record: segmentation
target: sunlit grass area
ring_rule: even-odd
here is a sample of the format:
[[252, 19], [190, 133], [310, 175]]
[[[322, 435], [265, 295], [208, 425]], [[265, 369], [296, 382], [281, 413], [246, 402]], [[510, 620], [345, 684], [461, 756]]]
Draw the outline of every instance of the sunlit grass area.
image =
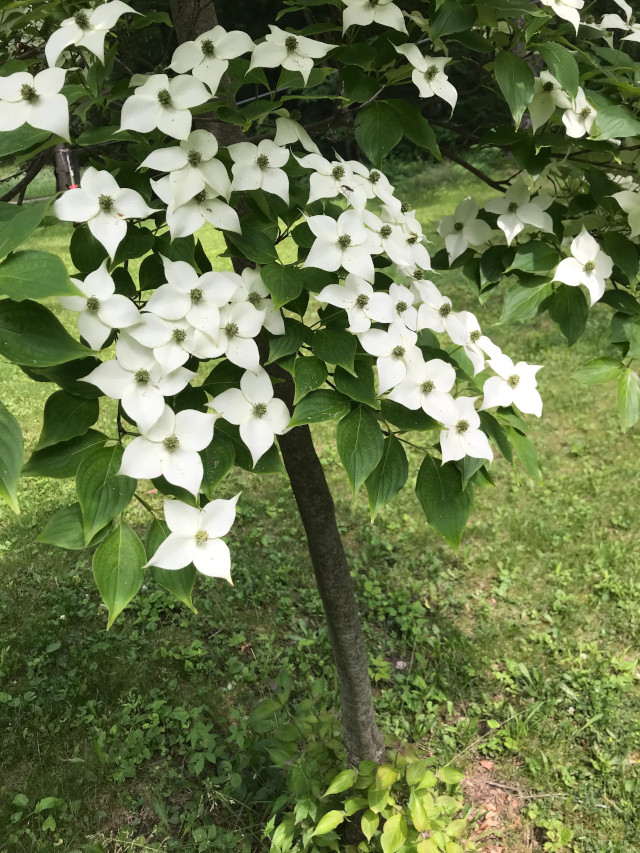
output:
[[[640, 665], [637, 660], [640, 623], [637, 463], [640, 439], [620, 432], [613, 386], [581, 386], [571, 376], [583, 360], [603, 353], [608, 308], [594, 310], [585, 336], [570, 350], [547, 318], [509, 328], [498, 326], [499, 294], [482, 308], [456, 275], [436, 279], [460, 306], [476, 312], [488, 334], [515, 359], [544, 365], [538, 379], [545, 406], [543, 418], [530, 426], [545, 480], [542, 486], [524, 476], [518, 484], [504, 459], [491, 465], [496, 485], [477, 492], [475, 509], [459, 552], [455, 555], [426, 524], [413, 490], [416, 455], [407, 489], [371, 525], [364, 493], [353, 501], [337, 455], [333, 425], [313, 429], [336, 500], [339, 523], [350, 558], [366, 632], [380, 724], [385, 731], [465, 770], [472, 780], [489, 780], [517, 800], [518, 819], [501, 816], [494, 841], [511, 853], [540, 849], [586, 853], [625, 853], [639, 849]], [[326, 677], [325, 702], [333, 705], [334, 677], [328, 640], [296, 509], [283, 474], [254, 477], [236, 471], [220, 488], [221, 498], [243, 491], [238, 520], [229, 537], [235, 587], [203, 578], [197, 581], [194, 615], [148, 578], [139, 596], [106, 634], [106, 613], [93, 583], [90, 552], [57, 550], [34, 540], [54, 510], [75, 501], [73, 482], [27, 479], [20, 486], [21, 516], [0, 507], [0, 733], [0, 850], [14, 852], [160, 850], [184, 852], [268, 850], [260, 839], [266, 807], [257, 781], [264, 781], [251, 763], [246, 716], [259, 699], [270, 694], [278, 672], [289, 671], [295, 684], [292, 701], [305, 697], [314, 678]], [[49, 385], [29, 381], [16, 366], [1, 362], [0, 398], [21, 422], [29, 448], [36, 442]], [[495, 192], [456, 169], [448, 181], [415, 180], [417, 213], [433, 237], [433, 223], [468, 192], [482, 202]], [[55, 224], [40, 230], [30, 244], [67, 257], [71, 225]], [[209, 228], [200, 235], [215, 269], [229, 268], [217, 233]], [[127, 521], [143, 531], [150, 516], [138, 505], [127, 511]], [[140, 490], [155, 508], [161, 502], [145, 483]], [[131, 847], [130, 839], [141, 837], [147, 847]]]

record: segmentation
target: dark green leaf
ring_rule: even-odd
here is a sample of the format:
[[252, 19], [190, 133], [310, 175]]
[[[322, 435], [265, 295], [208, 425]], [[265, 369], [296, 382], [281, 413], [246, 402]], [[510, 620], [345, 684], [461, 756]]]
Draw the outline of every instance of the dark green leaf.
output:
[[82, 513], [80, 504], [76, 502], [70, 506], [60, 509], [50, 518], [45, 527], [37, 537], [37, 541], [71, 550], [80, 550], [97, 544], [103, 540], [110, 528], [109, 524], [95, 535], [89, 544], [85, 543]]
[[315, 355], [327, 364], [339, 365], [350, 373], [354, 373], [354, 361], [357, 345], [357, 340], [355, 336], [346, 330], [327, 328], [316, 331], [313, 336], [312, 348]]
[[542, 483], [542, 475], [538, 465], [536, 449], [529, 439], [520, 432], [513, 428], [508, 428], [508, 434], [511, 445], [526, 472], [540, 483]]
[[618, 232], [612, 231], [608, 231], [603, 236], [603, 244], [605, 252], [610, 255], [613, 261], [628, 278], [633, 282], [638, 273], [639, 263], [638, 250], [634, 242]]
[[552, 284], [547, 282], [533, 287], [524, 287], [516, 282], [505, 295], [502, 313], [499, 322], [502, 324], [531, 319], [537, 315], [546, 299], [550, 297], [553, 292]]
[[76, 489], [84, 520], [85, 542], [89, 542], [95, 534], [127, 507], [134, 493], [137, 483], [135, 479], [118, 474], [124, 449], [119, 445], [108, 447], [101, 447], [91, 450], [80, 463], [76, 477]]
[[32, 367], [57, 365], [72, 360], [85, 357], [92, 352], [71, 337], [51, 311], [36, 302], [25, 300], [19, 303], [9, 299], [0, 300], [0, 354], [13, 363]]
[[28, 298], [37, 300], [54, 296], [69, 295], [82, 295], [72, 283], [61, 258], [48, 252], [29, 250], [14, 253], [0, 264], [0, 293], [18, 302]]
[[381, 411], [384, 418], [399, 429], [405, 431], [419, 431], [433, 429], [438, 427], [438, 423], [421, 409], [415, 410], [408, 409], [400, 404], [384, 398], [381, 403]]
[[298, 321], [285, 316], [285, 335], [271, 336], [269, 344], [269, 357], [267, 365], [285, 356], [291, 355], [297, 352], [304, 342], [305, 328], [303, 324]]
[[375, 415], [367, 407], [360, 405], [339, 422], [337, 429], [337, 447], [340, 458], [347, 473], [352, 490], [356, 494], [364, 481], [376, 467], [382, 457], [383, 449], [383, 435]]
[[382, 161], [402, 138], [403, 129], [395, 117], [395, 111], [382, 101], [375, 101], [358, 112], [355, 124], [355, 137], [359, 147], [372, 163], [376, 166], [380, 166]]
[[227, 474], [232, 470], [235, 458], [235, 450], [232, 442], [223, 435], [220, 435], [216, 432], [210, 445], [201, 453], [204, 471], [202, 488], [206, 495], [210, 497], [216, 487]]
[[216, 422], [216, 431], [218, 435], [222, 434], [233, 442], [235, 454], [235, 464], [245, 470], [258, 474], [282, 473], [283, 469], [282, 461], [276, 444], [272, 445], [258, 461], [254, 468], [250, 451], [239, 437], [239, 428], [221, 419]]
[[230, 388], [239, 388], [240, 384], [240, 380], [245, 370], [239, 367], [226, 359], [225, 359], [214, 367], [203, 382], [202, 387], [214, 397], [226, 390]]
[[16, 514], [20, 512], [17, 499], [17, 487], [23, 460], [23, 437], [19, 424], [15, 418], [0, 401], [0, 496]]
[[69, 249], [72, 261], [76, 268], [81, 272], [90, 272], [96, 270], [108, 256], [107, 250], [104, 247], [93, 235], [85, 223], [74, 228], [71, 238]]
[[137, 593], [142, 583], [143, 575], [142, 567], [146, 561], [145, 548], [136, 533], [125, 523], [121, 523], [97, 549], [93, 558], [93, 572], [95, 581], [101, 596], [109, 611], [107, 630], [109, 629], [117, 617]]
[[33, 453], [22, 469], [22, 476], [36, 476], [58, 478], [67, 478], [74, 477], [82, 460], [92, 449], [103, 446], [108, 437], [92, 429], [83, 435]]
[[375, 383], [373, 369], [370, 358], [360, 356], [355, 359], [354, 367], [356, 376], [337, 365], [334, 374], [334, 380], [337, 390], [341, 392], [357, 402], [362, 402], [375, 408], [378, 404], [375, 392]]
[[408, 463], [405, 451], [400, 441], [393, 435], [389, 435], [384, 440], [382, 457], [374, 470], [366, 479], [365, 485], [368, 495], [372, 522], [381, 508], [389, 502], [404, 486], [408, 477]]
[[386, 102], [390, 121], [399, 122], [405, 136], [413, 143], [429, 151], [436, 159], [441, 160], [442, 158], [435, 134], [430, 124], [420, 111], [418, 107], [407, 102], [396, 99], [392, 99]]
[[579, 70], [578, 65], [572, 53], [556, 41], [549, 40], [544, 43], [537, 45], [536, 48], [548, 67], [551, 73], [558, 81], [564, 90], [572, 97], [576, 97], [579, 86]]
[[274, 304], [278, 309], [297, 298], [303, 290], [304, 280], [300, 270], [292, 266], [283, 266], [279, 264], [271, 264], [262, 268], [261, 276], [273, 299]]
[[0, 159], [6, 158], [10, 155], [27, 150], [35, 146], [44, 143], [52, 134], [48, 131], [32, 128], [29, 124], [25, 124], [15, 130], [10, 132], [4, 132], [0, 134]]
[[326, 364], [314, 356], [296, 358], [294, 366], [295, 392], [294, 404], [297, 403], [310, 392], [320, 387], [325, 381], [328, 374]]
[[350, 410], [350, 404], [348, 399], [336, 391], [329, 389], [323, 389], [310, 392], [296, 405], [289, 427], [299, 426], [299, 425], [339, 419], [345, 416]]
[[453, 463], [449, 462], [443, 465], [428, 455], [426, 455], [419, 471], [416, 483], [416, 494], [424, 512], [428, 523], [455, 549], [457, 549], [473, 505], [473, 488], [469, 485], [463, 489], [461, 473]]
[[555, 248], [544, 242], [537, 240], [533, 240], [517, 246], [514, 258], [511, 263], [511, 269], [518, 269], [526, 272], [539, 273], [547, 272], [554, 269], [558, 265], [560, 258], [558, 252]]
[[487, 434], [497, 445], [500, 451], [507, 461], [512, 463], [513, 459], [512, 451], [508, 440], [506, 431], [496, 418], [488, 412], [480, 410], [479, 415], [483, 429]]
[[431, 35], [434, 39], [448, 34], [471, 30], [478, 14], [474, 5], [466, 5], [459, 0], [444, 0], [438, 9], [431, 21]]
[[244, 257], [259, 264], [270, 264], [279, 260], [275, 245], [277, 237], [277, 227], [275, 223], [269, 222], [253, 214], [249, 214], [241, 219], [242, 234], [226, 232], [226, 237], [232, 256]]
[[[5, 257], [35, 231], [44, 217], [51, 202], [51, 198], [40, 202], [27, 204], [22, 206], [6, 203], [0, 203], [0, 258]], [[5, 136], [1, 133], [0, 138]]]
[[584, 331], [588, 315], [588, 307], [586, 299], [580, 288], [563, 284], [551, 296], [548, 307], [550, 316], [558, 325], [570, 346], [578, 340]]
[[43, 426], [37, 446], [38, 450], [60, 443], [76, 436], [83, 435], [97, 421], [99, 414], [99, 404], [97, 399], [80, 398], [69, 394], [64, 391], [56, 391], [48, 398], [45, 405]]
[[534, 75], [528, 63], [515, 53], [509, 50], [502, 50], [497, 55], [495, 65], [495, 72], [496, 80], [513, 116], [516, 127], [518, 127], [524, 111], [533, 97], [534, 91]]

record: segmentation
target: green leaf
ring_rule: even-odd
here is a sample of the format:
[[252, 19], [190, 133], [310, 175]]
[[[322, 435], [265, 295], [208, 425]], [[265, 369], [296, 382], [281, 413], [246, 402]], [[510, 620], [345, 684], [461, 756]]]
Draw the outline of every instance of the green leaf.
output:
[[375, 408], [378, 403], [376, 398], [374, 373], [370, 358], [361, 356], [356, 358], [354, 364], [355, 376], [342, 367], [337, 366], [334, 373], [334, 382], [337, 389], [355, 401], [364, 403]]
[[323, 361], [314, 356], [300, 357], [295, 360], [294, 369], [295, 391], [294, 403], [296, 404], [310, 392], [320, 387], [326, 380], [328, 373], [327, 368]]
[[99, 403], [97, 399], [77, 397], [61, 390], [53, 393], [46, 401], [44, 409], [44, 422], [37, 446], [38, 450], [54, 445], [85, 433], [97, 421], [99, 414]]
[[553, 292], [552, 284], [548, 282], [532, 287], [524, 287], [516, 282], [505, 294], [502, 313], [498, 323], [505, 324], [532, 319], [538, 314], [545, 300], [549, 298]]
[[87, 454], [97, 447], [101, 447], [108, 440], [106, 435], [94, 430], [89, 430], [88, 432], [80, 436], [43, 449], [34, 451], [22, 470], [22, 476], [36, 476], [58, 478], [67, 478], [74, 477], [81, 462]]
[[495, 65], [495, 74], [498, 85], [509, 107], [517, 129], [520, 123], [523, 113], [533, 97], [534, 91], [534, 75], [527, 62], [510, 50], [502, 50], [497, 55]]
[[92, 352], [70, 336], [52, 312], [43, 306], [30, 300], [15, 302], [9, 299], [0, 300], [0, 354], [13, 363], [33, 367], [43, 367], [56, 365], [72, 360], [85, 357]]
[[73, 263], [78, 270], [82, 272], [90, 272], [96, 270], [108, 256], [107, 250], [104, 247], [91, 232], [86, 224], [84, 223], [74, 229], [71, 238], [69, 250]]
[[626, 369], [619, 378], [618, 383], [618, 410], [619, 416], [625, 431], [635, 424], [640, 416], [640, 379], [636, 373], [630, 369]]
[[61, 258], [48, 252], [28, 250], [14, 253], [0, 264], [0, 293], [18, 302], [28, 298], [37, 300], [54, 296], [69, 295], [82, 295], [72, 283]]
[[304, 342], [305, 328], [302, 323], [289, 317], [285, 317], [284, 321], [285, 325], [285, 335], [271, 336], [269, 346], [269, 360], [265, 363], [269, 364], [279, 359], [297, 352]]
[[303, 290], [304, 278], [296, 267], [277, 264], [269, 264], [261, 269], [261, 276], [273, 299], [275, 307], [279, 308], [296, 299]]
[[517, 269], [527, 272], [538, 273], [547, 272], [554, 269], [558, 265], [560, 258], [557, 250], [552, 246], [544, 242], [537, 240], [533, 240], [526, 243], [518, 245], [510, 269]]
[[463, 4], [460, 0], [445, 0], [442, 4], [436, 7], [438, 10], [431, 21], [431, 35], [434, 39], [448, 34], [471, 30], [478, 14], [475, 6]]
[[473, 488], [469, 485], [463, 490], [461, 472], [451, 462], [441, 465], [428, 454], [424, 459], [418, 474], [416, 485], [416, 494], [424, 512], [428, 523], [456, 550], [459, 544], [473, 505]]
[[0, 258], [5, 257], [35, 231], [44, 217], [51, 202], [51, 198], [40, 202], [21, 206], [7, 203], [0, 203]]
[[331, 389], [320, 389], [309, 393], [296, 405], [293, 415], [289, 424], [289, 428], [300, 425], [338, 419], [343, 418], [350, 410], [350, 401], [341, 394]]
[[390, 435], [384, 439], [382, 458], [374, 470], [365, 481], [365, 485], [368, 495], [372, 523], [382, 507], [388, 503], [404, 486], [408, 477], [408, 463], [405, 451], [400, 441], [394, 435]]
[[202, 489], [209, 498], [217, 486], [232, 469], [235, 459], [235, 449], [232, 441], [223, 435], [216, 432], [211, 443], [201, 454], [204, 471]]
[[382, 161], [401, 140], [403, 135], [402, 125], [398, 123], [394, 110], [384, 102], [375, 101], [359, 111], [356, 118], [355, 127], [355, 136], [357, 144], [369, 160], [376, 166], [380, 166]]
[[283, 466], [277, 445], [273, 444], [253, 466], [251, 454], [240, 438], [238, 426], [230, 424], [221, 419], [215, 423], [217, 435], [223, 435], [233, 443], [235, 455], [235, 464], [245, 470], [260, 474], [279, 473], [283, 471]]
[[274, 222], [269, 222], [253, 214], [249, 214], [241, 219], [242, 234], [227, 232], [225, 234], [232, 256], [244, 257], [258, 264], [271, 264], [279, 260], [275, 244], [277, 237], [277, 227]]
[[[192, 595], [197, 572], [193, 564], [177, 570], [169, 570], [151, 566], [151, 573], [154, 581], [168, 591], [178, 600], [197, 614], [197, 611], [192, 602]], [[165, 522], [154, 519], [148, 532], [145, 543], [145, 548], [147, 561], [151, 560], [164, 540], [169, 536], [169, 530]]]
[[76, 477], [76, 489], [84, 520], [85, 542], [89, 542], [97, 532], [126, 508], [131, 500], [137, 484], [135, 479], [118, 474], [124, 449], [119, 445], [108, 447], [101, 447], [91, 450], [79, 465]]
[[369, 809], [367, 809], [362, 816], [361, 821], [361, 827], [363, 834], [368, 841], [371, 841], [371, 839], [377, 830], [379, 825], [379, 815]]
[[439, 424], [421, 409], [415, 410], [410, 410], [400, 404], [384, 398], [381, 403], [381, 411], [383, 418], [403, 431], [418, 431], [439, 428]]
[[331, 794], [341, 793], [354, 785], [357, 777], [357, 772], [352, 769], [347, 769], [338, 773], [334, 778], [325, 792], [322, 796], [325, 797]]
[[479, 416], [484, 430], [488, 435], [497, 445], [502, 455], [511, 463], [513, 458], [511, 448], [504, 428], [493, 415], [485, 411], [480, 411]]
[[337, 447], [340, 458], [347, 473], [352, 490], [356, 494], [364, 481], [376, 467], [382, 457], [383, 449], [383, 435], [375, 415], [367, 407], [359, 405], [348, 415], [339, 422], [337, 429]]
[[558, 325], [570, 346], [578, 340], [585, 330], [589, 310], [586, 299], [580, 288], [563, 284], [554, 292], [549, 301], [548, 310], [551, 317]]
[[596, 384], [609, 382], [619, 378], [623, 366], [621, 362], [612, 358], [603, 357], [591, 360], [576, 370], [573, 375], [576, 380], [586, 384]]
[[332, 831], [344, 821], [344, 816], [343, 812], [336, 810], [332, 810], [325, 814], [318, 823], [313, 832], [313, 836], [317, 836], [324, 835]]
[[598, 109], [592, 137], [598, 140], [605, 140], [622, 137], [636, 137], [640, 135], [640, 121], [634, 117], [632, 113], [624, 107], [619, 105], [609, 105]]
[[15, 418], [0, 401], [0, 496], [17, 515], [19, 508], [17, 498], [17, 487], [23, 460], [23, 437], [19, 424]]
[[[638, 250], [634, 242], [618, 232], [610, 231], [603, 234], [603, 244], [605, 252], [610, 255], [615, 265], [628, 277], [630, 281], [634, 280], [638, 272], [639, 264]], [[637, 309], [639, 308], [637, 299], [633, 298]]]
[[10, 155], [27, 150], [43, 143], [51, 136], [51, 132], [36, 129], [27, 124], [25, 124], [13, 131], [0, 133], [0, 159], [6, 158]]
[[450, 766], [440, 768], [437, 772], [437, 777], [447, 785], [454, 785], [459, 783], [464, 777], [464, 773]]
[[98, 544], [105, 536], [109, 529], [109, 525], [98, 532], [88, 545], [85, 542], [82, 513], [80, 503], [76, 502], [57, 511], [49, 520], [44, 528], [38, 536], [37, 541], [71, 550], [80, 550]]
[[357, 340], [355, 336], [347, 331], [333, 328], [326, 328], [313, 333], [312, 348], [315, 355], [328, 364], [339, 365], [349, 372], [354, 374], [354, 362], [357, 345]]
[[55, 797], [45, 797], [38, 802], [35, 806], [34, 812], [37, 813], [57, 807], [65, 803], [63, 799]]
[[385, 822], [380, 840], [383, 853], [396, 853], [403, 846], [407, 836], [407, 825], [404, 816], [396, 813]]
[[518, 458], [527, 473], [541, 484], [542, 482], [542, 475], [538, 463], [536, 450], [533, 444], [527, 437], [517, 430], [513, 428], [508, 428], [508, 434], [510, 443]]
[[558, 81], [563, 89], [572, 97], [576, 97], [579, 86], [579, 70], [578, 65], [572, 53], [556, 41], [551, 40], [536, 46], [537, 51], [545, 62], [551, 73]]
[[142, 583], [143, 575], [142, 568], [146, 560], [145, 549], [137, 534], [123, 521], [97, 549], [93, 558], [93, 570], [94, 578], [100, 594], [109, 611], [107, 630], [111, 627], [116, 618], [136, 595]]
[[442, 157], [435, 134], [431, 126], [418, 107], [407, 102], [397, 99], [391, 99], [386, 102], [391, 120], [399, 122], [405, 136], [416, 145], [429, 151], [437, 159], [441, 161]]

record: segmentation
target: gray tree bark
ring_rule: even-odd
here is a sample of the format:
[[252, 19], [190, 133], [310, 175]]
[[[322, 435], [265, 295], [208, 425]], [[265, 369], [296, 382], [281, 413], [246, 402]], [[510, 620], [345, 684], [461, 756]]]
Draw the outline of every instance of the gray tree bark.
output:
[[[351, 576], [336, 520], [334, 503], [308, 426], [298, 427], [279, 439], [283, 460], [305, 531], [314, 574], [324, 609], [337, 672], [345, 744], [349, 763], [355, 766], [364, 759], [380, 761], [384, 750], [384, 738], [376, 723], [365, 643]], [[191, 40], [218, 24], [214, 0], [169, 0], [178, 43]], [[244, 139], [241, 128], [201, 116], [201, 124], [216, 135], [220, 145], [227, 145]], [[283, 379], [275, 387], [276, 392], [292, 409], [294, 394], [294, 385], [291, 376], [283, 370], [277, 370], [278, 378]]]

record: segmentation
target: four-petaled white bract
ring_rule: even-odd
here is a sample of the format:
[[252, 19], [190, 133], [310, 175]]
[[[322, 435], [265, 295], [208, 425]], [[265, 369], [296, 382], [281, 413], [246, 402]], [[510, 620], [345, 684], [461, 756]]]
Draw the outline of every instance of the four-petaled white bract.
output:
[[100, 349], [114, 329], [126, 329], [142, 321], [138, 309], [127, 297], [115, 293], [115, 285], [107, 269], [106, 259], [98, 269], [88, 274], [83, 282], [74, 278], [70, 279], [85, 296], [67, 296], [59, 297], [60, 303], [66, 308], [80, 313], [78, 319], [79, 332], [92, 349]]
[[439, 97], [449, 104], [453, 113], [457, 102], [457, 92], [455, 88], [449, 81], [444, 71], [445, 65], [451, 60], [447, 57], [438, 57], [424, 56], [416, 44], [406, 44], [396, 47], [397, 52], [404, 54], [413, 67], [412, 80], [418, 89], [421, 98], [428, 98], [434, 96]]
[[491, 199], [484, 204], [485, 210], [498, 215], [497, 224], [506, 236], [508, 245], [528, 226], [547, 232], [553, 232], [553, 223], [551, 217], [545, 211], [552, 203], [553, 199], [549, 196], [541, 194], [532, 199], [529, 191], [524, 181], [520, 180], [510, 186], [502, 197]]
[[513, 362], [505, 353], [500, 353], [489, 359], [489, 366], [497, 375], [487, 379], [483, 388], [483, 401], [481, 409], [485, 409], [515, 405], [521, 412], [532, 414], [540, 418], [542, 412], [542, 400], [537, 388], [536, 372], [541, 369], [541, 365], [530, 365], [524, 362], [518, 362], [515, 366]]
[[476, 246], [488, 241], [491, 236], [491, 228], [487, 222], [477, 218], [479, 210], [477, 203], [471, 198], [467, 198], [458, 204], [454, 214], [443, 217], [439, 222], [437, 229], [440, 236], [444, 238], [445, 246], [451, 263], [465, 251], [469, 245]]
[[50, 131], [69, 142], [69, 107], [67, 98], [60, 92], [65, 83], [66, 70], [59, 68], [48, 68], [33, 76], [29, 73], [20, 71], [5, 77], [0, 77], [0, 133], [14, 130], [26, 123], [35, 128]]
[[590, 134], [597, 117], [597, 110], [589, 103], [583, 90], [579, 88], [576, 97], [570, 101], [570, 106], [564, 112], [562, 118], [563, 123], [566, 129], [567, 135], [573, 138], [579, 138]]
[[288, 205], [289, 199], [289, 181], [288, 177], [281, 167], [285, 165], [290, 157], [288, 149], [278, 146], [270, 140], [262, 140], [257, 146], [248, 142], [235, 143], [227, 147], [234, 164], [231, 169], [233, 174], [232, 191], [260, 190], [280, 196]]
[[232, 584], [230, 569], [230, 554], [227, 544], [220, 538], [229, 532], [235, 519], [236, 505], [239, 495], [229, 500], [216, 499], [210, 502], [201, 511], [177, 500], [165, 501], [164, 506], [165, 519], [171, 532], [146, 565], [169, 570], [177, 570], [185, 567], [192, 563], [198, 571], [208, 576], [224, 578]]
[[588, 289], [592, 305], [601, 298], [605, 290], [605, 279], [611, 275], [613, 268], [613, 263], [611, 258], [601, 250], [597, 242], [583, 226], [581, 233], [572, 240], [571, 251], [572, 257], [563, 259], [556, 268], [553, 280], [572, 286], [584, 285]]
[[156, 74], [148, 77], [145, 82], [137, 87], [135, 93], [125, 101], [122, 108], [120, 130], [133, 130], [143, 133], [147, 133], [157, 128], [171, 137], [185, 141], [191, 132], [192, 120], [190, 109], [206, 102], [211, 97], [203, 83], [190, 75], [181, 75], [171, 78], [164, 74]]
[[343, 269], [372, 283], [376, 275], [371, 254], [378, 254], [381, 250], [380, 238], [376, 233], [366, 228], [361, 216], [357, 211], [347, 210], [336, 220], [326, 215], [309, 216], [307, 223], [316, 238], [303, 265], [305, 267], [313, 267], [333, 272]]
[[426, 362], [420, 350], [413, 350], [407, 360], [407, 371], [405, 377], [389, 394], [390, 399], [412, 410], [422, 408], [424, 412], [442, 423], [450, 423], [454, 416], [454, 400], [450, 393], [456, 381], [455, 369], [448, 363], [437, 357]]
[[579, 11], [584, 7], [584, 0], [540, 0], [543, 4], [551, 8], [557, 15], [573, 24], [577, 33], [581, 21]]
[[555, 77], [549, 71], [541, 71], [540, 76], [534, 79], [534, 95], [527, 108], [530, 116], [534, 133], [550, 119], [557, 107], [568, 109], [571, 105], [571, 100]]
[[92, 234], [104, 247], [112, 259], [127, 230], [126, 220], [132, 218], [145, 218], [157, 211], [148, 206], [140, 194], [134, 190], [120, 187], [113, 176], [107, 171], [88, 167], [82, 176], [79, 188], [70, 189], [57, 199], [53, 206], [53, 212], [59, 219], [74, 222], [86, 222]]
[[373, 2], [369, 0], [343, 0], [346, 7], [343, 12], [343, 32], [353, 25], [365, 26], [375, 23], [407, 33], [402, 10], [390, 0], [377, 0]]
[[240, 389], [232, 388], [224, 391], [208, 403], [212, 409], [230, 423], [239, 426], [240, 436], [249, 449], [254, 466], [274, 442], [274, 437], [285, 433], [291, 416], [286, 405], [282, 400], [275, 398], [271, 381], [265, 370], [259, 367], [254, 371], [246, 371], [240, 379]]
[[246, 33], [236, 30], [227, 32], [223, 27], [218, 26], [200, 35], [194, 40], [185, 42], [176, 48], [169, 67], [174, 71], [181, 74], [191, 71], [193, 76], [206, 84], [212, 95], [216, 94], [221, 80], [229, 65], [229, 60], [234, 59], [252, 50], [255, 44]]
[[279, 27], [269, 24], [271, 33], [265, 37], [265, 41], [255, 47], [252, 54], [250, 69], [256, 67], [272, 68], [280, 66], [289, 71], [297, 71], [301, 73], [306, 84], [309, 76], [314, 66], [314, 59], [322, 59], [334, 45], [328, 45], [322, 42], [283, 31]]
[[104, 43], [106, 34], [115, 24], [121, 15], [127, 13], [139, 14], [130, 6], [120, 0], [112, 0], [93, 9], [89, 8], [77, 10], [73, 16], [62, 21], [60, 27], [49, 38], [45, 47], [45, 56], [49, 66], [55, 66], [60, 55], [68, 46], [84, 47], [96, 56], [100, 62], [104, 62]]
[[468, 397], [459, 397], [454, 400], [453, 412], [447, 414], [448, 419], [443, 421], [446, 428], [440, 432], [440, 441], [443, 463], [460, 460], [467, 456], [474, 458], [492, 460], [493, 454], [486, 435], [480, 428], [480, 418], [474, 406], [476, 398]]
[[355, 334], [367, 331], [373, 323], [391, 323], [394, 318], [394, 307], [390, 294], [382, 292], [374, 292], [372, 285], [365, 279], [350, 273], [346, 278], [343, 285], [337, 284], [327, 285], [317, 296], [318, 302], [325, 302], [345, 310], [349, 320], [349, 331]]

